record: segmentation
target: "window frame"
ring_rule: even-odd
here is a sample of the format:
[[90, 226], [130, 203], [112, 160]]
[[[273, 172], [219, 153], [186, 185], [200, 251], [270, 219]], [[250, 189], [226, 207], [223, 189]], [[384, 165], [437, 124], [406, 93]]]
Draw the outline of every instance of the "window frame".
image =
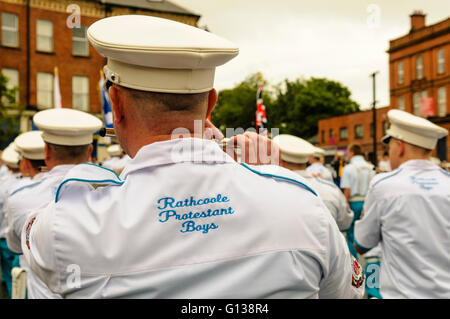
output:
[[[84, 31], [85, 36], [84, 38], [76, 37], [74, 34], [76, 28], [73, 28], [72, 31], [72, 55], [75, 56], [84, 57], [88, 57], [90, 56], [89, 47], [89, 42], [87, 36], [87, 26], [83, 25], [79, 26], [83, 28], [84, 28], [85, 32]], [[84, 53], [76, 53], [74, 52], [75, 46], [74, 44], [75, 42], [82, 43], [86, 44], [85, 45], [86, 52]]]
[[[444, 48], [442, 48], [437, 51], [437, 74], [441, 75], [444, 74], [445, 74], [445, 53]], [[442, 53], [442, 56], [440, 56], [440, 53]], [[441, 69], [442, 66], [442, 71]]]
[[[339, 132], [339, 138], [341, 141], [345, 141], [348, 140], [348, 128], [346, 127], [340, 127]], [[346, 133], [346, 137], [344, 139], [342, 136], [343, 134], [342, 133], [344, 129]]]
[[[398, 63], [397, 68], [397, 84], [404, 84], [404, 65], [403, 61], [402, 61]], [[401, 69], [401, 73], [400, 70], [400, 68]], [[400, 67], [401, 64], [401, 68]]]
[[[14, 13], [6, 12], [2, 12], [1, 15], [1, 45], [7, 47], [13, 48], [17, 48], [20, 46], [19, 31], [19, 15]], [[16, 38], [16, 45], [7, 44], [3, 43], [5, 38], [3, 33], [4, 31], [11, 32], [15, 32]], [[16, 17], [15, 18], [15, 23], [16, 25], [14, 30], [12, 27], [6, 26], [4, 24], [4, 15], [8, 15]]]
[[[52, 20], [44, 19], [37, 19], [36, 22], [36, 51], [46, 53], [53, 53], [54, 51], [54, 24]], [[46, 35], [40, 35], [39, 32], [39, 22], [49, 22], [51, 26], [51, 37], [50, 35], [51, 41], [51, 49], [49, 50], [42, 48], [39, 47], [39, 42], [40, 44], [39, 37], [50, 37]]]
[[[437, 90], [437, 95], [438, 116], [442, 117], [446, 116], [447, 112], [447, 93], [446, 88], [444, 85], [443, 87], [439, 87]], [[443, 103], [441, 103], [441, 94], [439, 93], [443, 92]], [[442, 108], [442, 113], [441, 110], [441, 106]]]
[[[419, 80], [424, 78], [423, 73], [423, 59], [422, 55], [420, 55], [416, 57], [416, 79], [418, 79]], [[419, 62], [420, 60], [420, 64]], [[419, 71], [420, 69], [420, 72]], [[420, 74], [420, 77], [419, 75]]]
[[[36, 105], [39, 110], [48, 109], [54, 107], [54, 74], [50, 72], [37, 72], [36, 85]], [[42, 82], [38, 80], [40, 75], [49, 75], [50, 77], [50, 90], [40, 88], [40, 83]], [[40, 100], [39, 97], [40, 93], [40, 91], [42, 95], [42, 91], [47, 92], [47, 93], [50, 97], [50, 105], [45, 105], [39, 104]]]
[[[73, 75], [72, 78], [72, 108], [83, 111], [88, 112], [89, 112], [90, 108], [90, 92], [89, 88], [90, 84], [90, 80], [88, 75]], [[75, 80], [76, 78], [80, 79], [84, 79], [87, 80], [87, 84], [86, 89], [87, 87], [87, 92], [81, 92], [75, 91]], [[84, 109], [84, 105], [80, 107], [75, 105], [75, 101], [77, 100], [77, 97], [81, 97], [85, 98], [85, 102], [87, 102], [85, 107]], [[83, 86], [82, 84], [81, 87]]]
[[[400, 110], [405, 111], [405, 98], [403, 94], [402, 96], [398, 96], [397, 99], [397, 108]], [[400, 107], [400, 104], [402, 104], [402, 107]], [[402, 103], [399, 102], [402, 101]]]
[[[354, 125], [354, 133], [355, 139], [363, 139], [364, 135], [364, 126], [361, 124], [358, 124]], [[361, 128], [361, 135], [357, 134], [357, 128]]]

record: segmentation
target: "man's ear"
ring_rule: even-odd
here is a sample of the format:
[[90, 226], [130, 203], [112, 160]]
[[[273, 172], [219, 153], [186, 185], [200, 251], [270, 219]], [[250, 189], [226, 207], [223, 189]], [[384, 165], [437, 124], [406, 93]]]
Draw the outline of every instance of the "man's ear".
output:
[[45, 150], [45, 156], [44, 160], [47, 166], [48, 166], [49, 161], [51, 161], [51, 152], [49, 147], [47, 143], [45, 143], [45, 147], [44, 152]]
[[123, 121], [124, 116], [123, 101], [122, 93], [119, 89], [112, 85], [109, 89], [109, 94], [112, 104], [113, 119], [114, 125], [115, 126]]
[[404, 156], [405, 152], [405, 143], [403, 141], [399, 140], [395, 141], [398, 143], [398, 157], [400, 157], [400, 158]]
[[208, 100], [208, 106], [206, 116], [206, 118], [209, 118], [211, 115], [212, 111], [214, 108], [216, 104], [218, 96], [217, 93], [217, 92], [214, 88], [209, 91]]

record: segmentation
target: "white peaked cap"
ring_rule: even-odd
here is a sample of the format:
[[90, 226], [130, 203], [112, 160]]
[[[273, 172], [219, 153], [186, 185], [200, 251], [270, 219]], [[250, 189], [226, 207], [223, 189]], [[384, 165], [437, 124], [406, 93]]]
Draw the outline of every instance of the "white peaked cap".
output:
[[118, 85], [138, 90], [168, 93], [178, 93], [182, 94], [207, 92], [213, 88], [215, 68], [227, 62], [239, 54], [239, 49], [231, 42], [211, 33], [185, 24], [166, 19], [141, 15], [122, 15], [102, 19], [94, 23], [88, 28], [87, 37], [97, 51], [108, 59], [104, 71], [106, 78]]
[[273, 142], [277, 144], [280, 147], [282, 160], [287, 162], [300, 164], [307, 163], [309, 159], [314, 153], [316, 148], [312, 144], [301, 138], [291, 135], [285, 134], [281, 134], [273, 138]]
[[33, 120], [36, 126], [43, 132], [42, 137], [44, 141], [53, 144], [69, 146], [73, 146], [86, 145], [92, 143], [93, 139], [93, 133], [99, 130], [102, 126], [102, 121], [96, 117], [88, 113], [72, 109], [64, 108], [60, 108], [58, 109], [50, 109], [38, 112], [34, 115]]
[[399, 110], [390, 110], [387, 114], [391, 124], [386, 133], [387, 135], [382, 138], [382, 142], [386, 144], [389, 142], [390, 136], [413, 145], [415, 145], [426, 149], [433, 150], [436, 146], [438, 139], [439, 139], [448, 135], [448, 130], [438, 126], [424, 118], [413, 115], [410, 113]]
[[322, 149], [318, 147], [315, 147], [315, 149], [314, 156], [317, 157], [321, 157], [325, 155], [325, 151]]
[[19, 168], [20, 156], [20, 154], [18, 153], [14, 143], [13, 141], [7, 148], [3, 150], [2, 155], [2, 159], [6, 164], [8, 166], [12, 168]]
[[107, 149], [108, 154], [111, 156], [120, 156], [122, 153], [122, 149], [120, 145], [119, 144], [116, 144], [109, 146]]
[[20, 134], [15, 140], [14, 142], [19, 153], [25, 158], [32, 160], [45, 160], [45, 144], [42, 138], [42, 131], [31, 131], [24, 133]]

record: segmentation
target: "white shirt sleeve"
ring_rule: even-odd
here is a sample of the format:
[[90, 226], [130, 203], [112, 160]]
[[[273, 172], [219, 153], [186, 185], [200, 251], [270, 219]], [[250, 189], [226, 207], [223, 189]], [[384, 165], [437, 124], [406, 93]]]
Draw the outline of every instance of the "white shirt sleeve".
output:
[[354, 214], [354, 213], [350, 208], [343, 193], [339, 190], [338, 194], [338, 198], [337, 215], [336, 221], [340, 231], [346, 231], [350, 226], [353, 220]]
[[54, 251], [54, 244], [52, 226], [51, 222], [53, 213], [53, 207], [54, 203], [51, 203], [41, 210], [34, 212], [29, 215], [22, 231], [22, 251], [32, 271], [46, 284], [49, 289], [55, 293], [60, 293], [60, 283], [58, 278], [58, 274], [55, 254]]
[[[350, 253], [345, 239], [337, 227], [336, 223], [332, 222], [329, 227], [329, 249], [328, 264], [324, 270], [324, 276], [320, 284], [319, 298], [324, 299], [349, 298], [363, 298], [365, 292], [364, 277], [362, 268], [353, 257]], [[356, 264], [358, 267], [354, 268]]]
[[370, 189], [366, 197], [365, 203], [361, 220], [356, 221], [354, 230], [355, 242], [359, 247], [366, 250], [374, 247], [380, 242], [381, 238], [381, 230], [380, 213], [381, 207], [383, 202], [375, 198], [373, 189]]

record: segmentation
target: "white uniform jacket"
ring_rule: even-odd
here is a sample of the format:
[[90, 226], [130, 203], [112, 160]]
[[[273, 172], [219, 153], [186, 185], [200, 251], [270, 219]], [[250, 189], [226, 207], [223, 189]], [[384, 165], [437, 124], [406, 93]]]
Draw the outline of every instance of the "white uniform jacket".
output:
[[[32, 182], [13, 191], [8, 198], [6, 204], [6, 214], [8, 221], [8, 230], [6, 236], [8, 245], [11, 250], [17, 253], [22, 253], [21, 236], [23, 226], [26, 222], [30, 212], [47, 205], [55, 198], [56, 190], [66, 174], [75, 165], [58, 165], [48, 172], [36, 175]], [[29, 270], [29, 266], [25, 258], [21, 258], [21, 267], [27, 271], [27, 279], [28, 299], [56, 298], [61, 297], [51, 292], [45, 284], [34, 274]]]
[[378, 174], [373, 180], [365, 201], [363, 218], [355, 223], [355, 238], [357, 245], [366, 249], [374, 247], [380, 242], [383, 257], [381, 262], [380, 283], [380, 292], [383, 298], [450, 298], [450, 174], [432, 163], [424, 160], [411, 160], [404, 163], [397, 169], [388, 173]]
[[327, 181], [323, 179], [314, 177], [308, 172], [303, 170], [304, 171], [293, 171], [296, 173], [305, 178], [307, 182], [318, 194], [330, 212], [333, 218], [336, 222], [339, 228], [342, 232], [347, 230], [350, 226], [353, 219], [354, 213], [350, 208], [344, 195], [340, 189], [333, 183]]
[[69, 298], [282, 298], [346, 298], [361, 297], [364, 293], [360, 267], [355, 267], [344, 239], [323, 203], [309, 187], [294, 179], [272, 176], [253, 167], [238, 164], [214, 142], [195, 138], [187, 138], [154, 143], [141, 148], [119, 177], [108, 169], [82, 164], [72, 169], [58, 189], [55, 201], [26, 224], [22, 242], [24, 252], [32, 268], [53, 291]]
[[[343, 189], [346, 188], [350, 188], [350, 197], [364, 197], [367, 193], [369, 186], [371, 180], [375, 174], [373, 169], [373, 165], [365, 161], [362, 155], [357, 155], [352, 157], [349, 164], [344, 167], [340, 183], [340, 187]], [[362, 201], [365, 199], [361, 199]]]
[[316, 162], [306, 168], [306, 171], [316, 177], [318, 177], [322, 178], [331, 182], [333, 182], [333, 179], [332, 174], [329, 169], [326, 168], [323, 164]]

